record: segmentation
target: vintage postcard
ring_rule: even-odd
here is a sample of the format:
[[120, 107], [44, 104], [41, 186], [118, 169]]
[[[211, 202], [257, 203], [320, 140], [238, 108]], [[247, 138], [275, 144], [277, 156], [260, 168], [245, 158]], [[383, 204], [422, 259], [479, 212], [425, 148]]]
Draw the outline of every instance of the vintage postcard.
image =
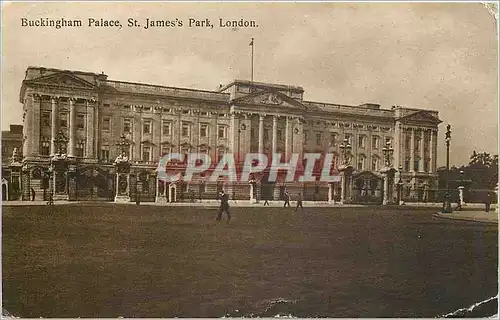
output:
[[2, 145], [2, 315], [11, 318], [157, 318], [286, 317], [290, 318], [465, 317], [498, 317], [498, 3], [242, 2], [2, 2]]

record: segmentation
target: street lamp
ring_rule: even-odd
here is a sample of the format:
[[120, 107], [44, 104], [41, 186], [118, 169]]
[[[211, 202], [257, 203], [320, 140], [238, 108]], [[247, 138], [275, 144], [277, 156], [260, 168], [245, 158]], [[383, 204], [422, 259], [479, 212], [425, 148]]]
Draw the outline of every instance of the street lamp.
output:
[[343, 165], [346, 166], [349, 164], [350, 160], [350, 152], [352, 148], [347, 137], [345, 137], [345, 138], [339, 147], [343, 156]]
[[403, 169], [402, 165], [400, 165], [398, 169], [399, 179], [397, 183], [397, 197], [398, 205], [401, 205], [402, 203], [402, 196], [403, 182], [401, 178], [401, 173]]
[[449, 150], [451, 138], [451, 125], [448, 124], [447, 127], [446, 136], [445, 134], [446, 152], [446, 193], [444, 197], [444, 203], [442, 212], [445, 213], [452, 213], [449, 185]]

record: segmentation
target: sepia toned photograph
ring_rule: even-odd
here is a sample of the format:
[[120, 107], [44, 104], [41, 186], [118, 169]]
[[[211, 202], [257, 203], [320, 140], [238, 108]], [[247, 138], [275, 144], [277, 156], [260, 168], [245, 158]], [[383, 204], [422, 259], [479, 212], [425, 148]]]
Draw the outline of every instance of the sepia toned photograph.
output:
[[2, 318], [498, 318], [498, 2], [439, 3], [423, 2], [2, 2], [1, 121], [2, 172], [1, 244]]

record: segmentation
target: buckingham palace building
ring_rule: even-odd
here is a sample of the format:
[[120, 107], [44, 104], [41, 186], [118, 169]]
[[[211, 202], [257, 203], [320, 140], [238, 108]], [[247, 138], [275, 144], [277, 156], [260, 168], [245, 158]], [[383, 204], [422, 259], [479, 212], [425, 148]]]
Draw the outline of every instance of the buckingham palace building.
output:
[[[219, 189], [224, 189], [232, 200], [279, 200], [286, 189], [293, 198], [299, 193], [305, 200], [350, 203], [392, 203], [398, 197], [400, 201], [434, 201], [437, 196], [437, 175], [436, 166], [438, 126], [441, 122], [436, 111], [395, 106], [384, 108], [374, 102], [350, 106], [305, 100], [303, 87], [238, 80], [210, 91], [110, 80], [106, 74], [28, 66], [19, 97], [23, 110], [23, 137], [22, 148], [12, 161], [19, 172], [20, 197], [24, 200], [49, 198], [70, 200], [121, 201], [167, 202], [214, 200]], [[249, 181], [228, 182], [224, 177], [214, 182], [201, 173], [190, 181], [165, 182], [158, 179], [157, 168], [160, 157], [169, 153], [193, 153], [206, 153], [213, 159], [220, 159], [223, 154], [232, 153], [240, 165], [246, 153], [282, 154], [333, 153], [332, 174], [341, 177], [335, 182], [288, 182], [282, 179], [272, 182], [266, 180], [266, 171], [253, 175]], [[170, 169], [182, 171], [186, 163], [171, 164]]]

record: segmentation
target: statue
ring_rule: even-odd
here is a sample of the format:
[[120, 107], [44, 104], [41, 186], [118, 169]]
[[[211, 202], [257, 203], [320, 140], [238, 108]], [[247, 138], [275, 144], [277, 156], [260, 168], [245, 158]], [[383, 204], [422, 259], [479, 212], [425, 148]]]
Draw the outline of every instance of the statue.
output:
[[12, 162], [20, 162], [22, 159], [22, 157], [18, 150], [17, 146], [15, 149], [14, 147], [11, 158]]

